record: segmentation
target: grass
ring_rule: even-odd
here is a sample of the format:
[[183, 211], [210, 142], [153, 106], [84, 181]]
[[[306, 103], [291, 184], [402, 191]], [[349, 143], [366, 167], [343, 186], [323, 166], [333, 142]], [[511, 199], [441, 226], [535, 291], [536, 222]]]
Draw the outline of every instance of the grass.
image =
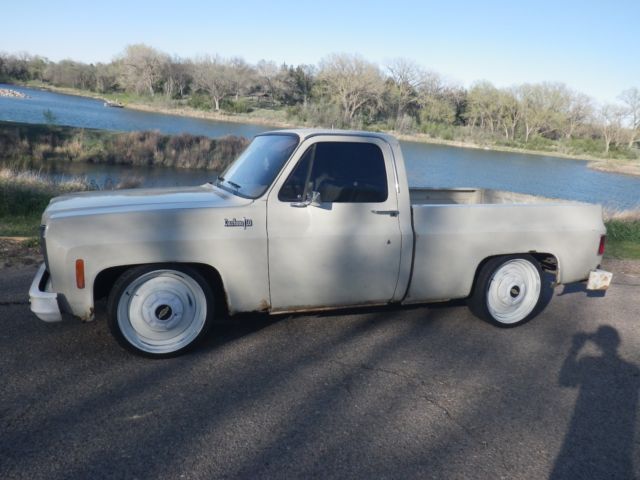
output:
[[605, 215], [605, 224], [607, 228], [607, 243], [605, 255], [613, 258], [640, 259], [640, 210], [633, 211], [613, 212], [607, 212]]
[[31, 237], [37, 235], [41, 215], [52, 197], [76, 191], [85, 191], [96, 187], [81, 177], [62, 182], [57, 182], [37, 173], [31, 172], [18, 172], [12, 169], [2, 168], [0, 172], [0, 236], [24, 236]]

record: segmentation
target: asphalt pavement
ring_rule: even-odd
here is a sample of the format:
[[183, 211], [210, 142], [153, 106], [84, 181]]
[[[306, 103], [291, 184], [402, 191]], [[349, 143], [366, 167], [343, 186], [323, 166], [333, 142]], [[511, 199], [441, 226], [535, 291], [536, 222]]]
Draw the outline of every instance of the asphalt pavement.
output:
[[640, 478], [640, 419], [637, 414], [640, 383], [640, 286], [627, 282], [614, 284], [603, 298], [588, 296], [581, 287], [558, 287], [543, 314], [516, 329], [498, 329], [473, 317], [463, 303], [277, 317], [249, 316], [216, 327], [204, 345], [190, 355], [168, 360], [148, 360], [124, 352], [110, 336], [103, 315], [89, 325], [67, 320], [58, 324], [43, 323], [30, 314], [26, 294], [35, 267], [0, 271], [0, 479], [172, 478], [438, 478], [453, 479]]

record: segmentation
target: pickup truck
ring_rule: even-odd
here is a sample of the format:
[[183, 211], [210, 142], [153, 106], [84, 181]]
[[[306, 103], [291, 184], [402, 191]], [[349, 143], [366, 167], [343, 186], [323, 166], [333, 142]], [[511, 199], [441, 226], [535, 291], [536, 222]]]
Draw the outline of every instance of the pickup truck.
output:
[[307, 129], [268, 132], [258, 136], [215, 182], [195, 187], [70, 194], [52, 199], [42, 217], [41, 233], [44, 261], [30, 287], [31, 310], [43, 321], [59, 321], [65, 311], [85, 321], [93, 320], [95, 300], [107, 297], [107, 319], [110, 330], [121, 345], [137, 354], [153, 357], [173, 356], [193, 346], [207, 333], [216, 316], [258, 311], [272, 313], [299, 312], [359, 306], [426, 303], [466, 298], [474, 314], [500, 327], [519, 326], [539, 313], [544, 303], [545, 276], [553, 275], [556, 285], [591, 279], [589, 288], [606, 289], [612, 276], [598, 268], [602, 258], [606, 231], [600, 206], [547, 200], [494, 190], [410, 188], [399, 143], [393, 136], [379, 133]]

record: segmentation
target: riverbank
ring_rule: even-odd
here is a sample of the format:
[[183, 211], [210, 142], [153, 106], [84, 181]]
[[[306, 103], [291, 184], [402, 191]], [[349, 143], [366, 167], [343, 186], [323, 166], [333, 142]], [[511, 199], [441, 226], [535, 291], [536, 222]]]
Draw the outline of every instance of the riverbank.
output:
[[244, 150], [249, 142], [243, 137], [229, 136], [217, 138], [187, 134], [167, 135], [156, 132], [118, 132], [53, 125], [31, 124], [0, 121], [0, 158], [5, 166], [10, 166], [21, 169], [39, 169], [55, 162], [78, 162], [101, 163], [134, 166], [157, 166], [221, 171]]
[[600, 171], [635, 176], [640, 176], [640, 161], [611, 160], [607, 161], [600, 160], [589, 163], [589, 168]]
[[[308, 122], [296, 122], [289, 118], [286, 111], [282, 109], [274, 109], [258, 108], [249, 113], [237, 113], [208, 111], [194, 108], [182, 103], [160, 97], [138, 97], [126, 94], [100, 94], [77, 89], [47, 85], [40, 82], [29, 82], [26, 86], [59, 93], [122, 103], [128, 109], [216, 121], [244, 124], [266, 125], [278, 128], [314, 127], [319, 126]], [[636, 160], [620, 160], [583, 153], [573, 153], [562, 150], [568, 148], [559, 143], [544, 143], [542, 148], [536, 149], [503, 145], [487, 141], [476, 141], [471, 134], [463, 140], [441, 138], [422, 133], [404, 133], [392, 130], [375, 129], [395, 136], [400, 140], [461, 148], [543, 156], [549, 156], [557, 158], [589, 161], [588, 168], [615, 173], [640, 176], [640, 158]]]

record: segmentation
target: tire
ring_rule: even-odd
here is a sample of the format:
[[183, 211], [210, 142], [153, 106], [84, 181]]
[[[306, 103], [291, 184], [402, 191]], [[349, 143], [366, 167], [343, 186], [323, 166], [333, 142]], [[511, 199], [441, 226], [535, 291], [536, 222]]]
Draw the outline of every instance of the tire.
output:
[[502, 328], [511, 328], [524, 324], [533, 318], [539, 313], [542, 302], [543, 278], [542, 270], [539, 263], [530, 255], [511, 255], [492, 258], [482, 266], [477, 276], [474, 290], [468, 302], [469, 307], [474, 314], [480, 318]]
[[125, 272], [118, 278], [110, 292], [107, 306], [108, 314], [108, 324], [111, 332], [120, 345], [132, 352], [145, 357], [156, 358], [172, 357], [184, 353], [195, 346], [207, 333], [213, 321], [214, 311], [214, 297], [210, 286], [195, 269], [180, 265], [152, 265], [133, 268]]

